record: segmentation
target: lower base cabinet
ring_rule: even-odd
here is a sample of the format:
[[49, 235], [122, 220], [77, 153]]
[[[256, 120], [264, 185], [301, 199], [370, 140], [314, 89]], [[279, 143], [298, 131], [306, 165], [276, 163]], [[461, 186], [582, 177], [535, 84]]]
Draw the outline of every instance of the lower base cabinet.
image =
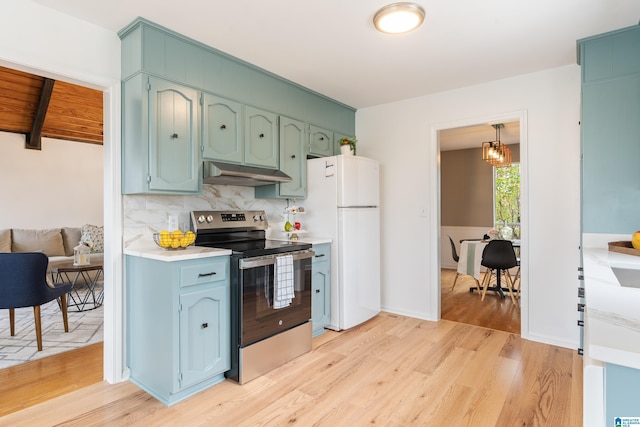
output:
[[325, 328], [330, 321], [330, 243], [324, 244], [316, 244], [312, 246], [315, 253], [312, 263], [312, 330], [313, 338], [325, 332]]
[[[605, 389], [605, 426], [616, 426], [637, 425], [640, 418], [640, 370], [632, 368], [609, 363], [606, 363], [604, 371]], [[634, 423], [630, 423], [630, 417]]]
[[130, 370], [130, 380], [166, 405], [173, 404], [224, 380], [224, 372], [230, 369], [230, 293], [229, 256], [167, 262], [128, 255], [126, 259], [127, 315], [127, 363]]

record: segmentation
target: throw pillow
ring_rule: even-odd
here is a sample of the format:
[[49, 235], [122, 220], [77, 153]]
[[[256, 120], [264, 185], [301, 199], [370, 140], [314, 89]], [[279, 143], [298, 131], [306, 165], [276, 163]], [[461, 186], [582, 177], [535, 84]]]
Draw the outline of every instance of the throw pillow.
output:
[[60, 228], [54, 229], [44, 229], [40, 230], [30, 229], [12, 229], [13, 239], [12, 252], [25, 252], [42, 251], [48, 256], [65, 256], [62, 234]]
[[74, 256], [74, 249], [81, 241], [81, 231], [80, 227], [63, 227], [62, 230], [63, 241], [65, 250], [65, 256]]
[[91, 247], [93, 252], [97, 252], [100, 253], [104, 252], [104, 227], [94, 225], [86, 224], [81, 227], [81, 242], [87, 244]]
[[0, 252], [11, 252], [11, 230], [9, 229], [4, 229], [0, 230]]

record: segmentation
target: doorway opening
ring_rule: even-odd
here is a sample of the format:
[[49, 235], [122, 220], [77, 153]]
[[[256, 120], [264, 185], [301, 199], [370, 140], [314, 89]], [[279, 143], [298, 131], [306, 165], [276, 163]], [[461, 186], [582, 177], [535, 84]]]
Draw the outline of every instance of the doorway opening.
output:
[[[526, 112], [515, 112], [507, 115], [489, 117], [437, 126], [432, 129], [432, 149], [438, 162], [433, 191], [437, 194], [437, 219], [432, 222], [433, 235], [440, 236], [435, 243], [438, 247], [433, 249], [438, 255], [438, 263], [433, 270], [433, 279], [438, 285], [436, 299], [439, 318], [477, 325], [521, 334], [526, 338], [528, 327], [527, 319], [526, 240], [527, 219], [526, 156]], [[483, 302], [475, 289], [472, 293], [471, 288], [478, 287], [474, 277], [466, 275], [457, 275], [457, 264], [452, 255], [451, 240], [453, 240], [456, 252], [460, 255], [461, 241], [467, 239], [482, 239], [488, 231], [505, 225], [498, 221], [500, 214], [496, 213], [495, 181], [494, 168], [482, 160], [482, 142], [494, 140], [494, 129], [491, 124], [504, 123], [501, 140], [515, 152], [513, 162], [520, 162], [519, 208], [522, 212], [516, 221], [519, 234], [524, 238], [517, 243], [523, 248], [520, 252], [520, 261], [523, 266], [520, 271], [521, 299], [514, 305], [508, 295], [504, 300], [488, 291]], [[475, 277], [482, 281], [484, 272]]]

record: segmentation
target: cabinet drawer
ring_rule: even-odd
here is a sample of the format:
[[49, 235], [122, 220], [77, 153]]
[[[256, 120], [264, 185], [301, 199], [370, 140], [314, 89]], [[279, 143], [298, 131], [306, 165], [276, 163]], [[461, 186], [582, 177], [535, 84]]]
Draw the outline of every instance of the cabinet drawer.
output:
[[227, 279], [227, 263], [223, 260], [219, 261], [199, 263], [195, 265], [185, 266], [181, 267], [180, 272], [180, 286], [185, 287], [197, 285], [205, 283], [219, 281]]
[[314, 245], [313, 248], [314, 253], [315, 251], [315, 255], [313, 258], [313, 263], [325, 261], [328, 261], [330, 257], [330, 244], [322, 244], [318, 245]]

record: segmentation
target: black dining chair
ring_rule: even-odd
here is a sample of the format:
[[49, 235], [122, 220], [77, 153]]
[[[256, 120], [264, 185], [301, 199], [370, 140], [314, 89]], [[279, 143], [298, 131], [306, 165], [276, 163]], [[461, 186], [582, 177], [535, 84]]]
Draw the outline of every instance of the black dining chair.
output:
[[[497, 292], [504, 299], [504, 290], [508, 290], [513, 303], [516, 302], [514, 296], [513, 281], [509, 272], [509, 269], [516, 267], [518, 263], [512, 243], [508, 240], [491, 240], [486, 246], [483, 251], [481, 265], [487, 268], [482, 286], [482, 300], [484, 300], [487, 290], [492, 290]], [[495, 273], [496, 279], [496, 286], [493, 287], [489, 286], [491, 281], [491, 276]], [[507, 288], [503, 288], [501, 284], [501, 277], [504, 273]]]
[[[453, 239], [449, 236], [448, 237], [450, 242], [452, 255], [453, 260], [457, 263], [459, 262], [459, 256], [456, 249]], [[455, 287], [457, 280], [460, 275], [461, 274], [456, 271], [456, 276], [455, 276], [451, 290], [453, 291]]]
[[72, 284], [58, 284], [52, 287], [48, 284], [46, 278], [48, 263], [48, 257], [43, 252], [26, 252], [22, 253], [0, 253], [0, 309], [9, 309], [10, 319], [10, 335], [15, 337], [15, 308], [33, 307], [38, 351], [42, 351], [42, 333], [40, 311], [40, 306], [55, 299], [59, 298], [65, 332], [69, 332], [67, 313], [67, 294], [72, 288]]

